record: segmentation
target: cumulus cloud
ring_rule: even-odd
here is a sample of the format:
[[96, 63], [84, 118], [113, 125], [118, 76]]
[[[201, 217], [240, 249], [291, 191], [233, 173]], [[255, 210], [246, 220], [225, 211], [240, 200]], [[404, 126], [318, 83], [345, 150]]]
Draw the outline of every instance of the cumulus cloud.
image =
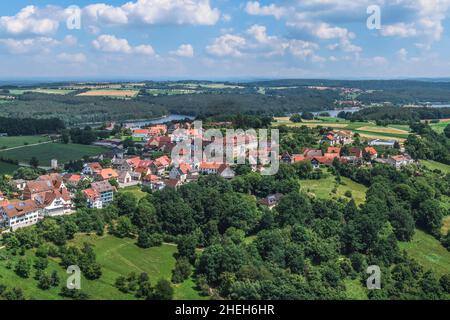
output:
[[228, 56], [235, 57], [239, 57], [243, 55], [240, 50], [245, 47], [247, 41], [243, 37], [235, 35], [229, 34], [225, 34], [215, 39], [211, 45], [207, 46], [206, 50], [209, 54], [220, 57]]
[[183, 25], [187, 24], [194, 25], [213, 25], [217, 23], [220, 18], [220, 11], [216, 8], [212, 8], [209, 0], [138, 0], [134, 2], [129, 2], [118, 8], [127, 17], [130, 22], [149, 24], [174, 24]]
[[3, 45], [10, 53], [17, 54], [23, 54], [39, 52], [49, 53], [51, 50], [51, 48], [61, 43], [56, 40], [48, 37], [36, 37], [38, 38], [16, 39], [9, 38], [5, 39], [0, 39], [0, 45]]
[[286, 14], [286, 9], [282, 7], [280, 7], [274, 4], [272, 4], [265, 6], [261, 5], [258, 1], [251, 1], [246, 4], [245, 10], [249, 15], [264, 16], [272, 16], [276, 18], [277, 19], [279, 19]]
[[141, 45], [134, 47], [130, 45], [127, 39], [118, 38], [113, 35], [108, 35], [104, 34], [106, 35], [101, 35], [96, 38], [92, 43], [93, 47], [102, 52], [115, 53], [132, 54], [132, 53], [152, 56], [156, 54], [152, 46], [148, 45]]
[[181, 57], [194, 57], [194, 48], [189, 44], [183, 44], [179, 46], [177, 50], [173, 51], [170, 52], [170, 54]]
[[226, 34], [214, 40], [213, 44], [207, 47], [207, 52], [213, 55], [221, 57], [227, 56], [236, 57], [240, 57], [244, 55], [262, 55], [267, 57], [284, 55], [288, 53], [297, 58], [304, 59], [315, 56], [315, 53], [320, 47], [315, 43], [298, 39], [287, 39], [271, 35], [268, 35], [266, 26], [255, 24], [248, 28], [243, 35]]
[[381, 29], [381, 34], [384, 36], [391, 36], [404, 37], [402, 38], [408, 37], [412, 37], [417, 35], [417, 31], [415, 28], [414, 24], [397, 23], [397, 24], [390, 25], [384, 26], [382, 30]]
[[26, 34], [47, 35], [55, 33], [58, 29], [59, 25], [59, 21], [55, 18], [47, 17], [49, 14], [48, 10], [41, 10], [34, 6], [30, 5], [25, 7], [13, 16], [4, 16], [0, 17], [0, 31], [13, 35]]
[[108, 24], [128, 24], [128, 17], [126, 12], [122, 8], [109, 5], [102, 3], [97, 3], [99, 4], [94, 4], [86, 6], [83, 10], [83, 12], [87, 17], [96, 21], [102, 22]]

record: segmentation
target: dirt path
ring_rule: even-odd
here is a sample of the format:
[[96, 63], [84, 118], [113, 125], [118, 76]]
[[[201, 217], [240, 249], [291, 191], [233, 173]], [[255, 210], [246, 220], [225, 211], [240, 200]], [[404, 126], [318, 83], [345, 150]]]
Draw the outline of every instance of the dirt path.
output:
[[53, 143], [53, 141], [45, 141], [47, 142], [43, 142], [32, 144], [26, 145], [14, 147], [0, 150], [0, 152], [2, 152], [14, 150], [24, 148], [35, 146], [41, 145], [44, 144]]

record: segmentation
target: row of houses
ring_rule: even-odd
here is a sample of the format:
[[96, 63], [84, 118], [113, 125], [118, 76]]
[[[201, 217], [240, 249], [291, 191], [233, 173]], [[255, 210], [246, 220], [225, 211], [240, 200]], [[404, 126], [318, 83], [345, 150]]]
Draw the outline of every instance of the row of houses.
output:
[[20, 201], [10, 202], [4, 199], [0, 204], [0, 227], [2, 228], [15, 230], [19, 228], [28, 226], [37, 223], [39, 220], [49, 216], [53, 217], [72, 213], [75, 209], [73, 205], [73, 196], [69, 191], [66, 186], [61, 175], [57, 174], [42, 175], [34, 181], [25, 182]]
[[302, 154], [294, 154], [292, 155], [286, 152], [280, 158], [282, 162], [289, 164], [306, 161], [310, 161], [313, 167], [317, 170], [321, 165], [330, 166], [337, 160], [342, 163], [351, 164], [361, 164], [367, 160], [391, 165], [398, 169], [403, 166], [413, 164], [415, 161], [407, 154], [396, 155], [385, 158], [378, 158], [378, 152], [373, 146], [368, 146], [363, 148], [355, 147], [350, 147], [344, 155], [341, 147], [328, 147], [325, 153], [320, 149], [305, 148]]

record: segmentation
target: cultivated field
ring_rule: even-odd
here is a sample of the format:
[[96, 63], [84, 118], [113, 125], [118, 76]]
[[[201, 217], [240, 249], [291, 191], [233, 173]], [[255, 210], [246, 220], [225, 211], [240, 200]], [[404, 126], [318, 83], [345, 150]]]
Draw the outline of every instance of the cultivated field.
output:
[[130, 98], [136, 97], [139, 91], [135, 90], [92, 90], [82, 93], [78, 94], [78, 96], [82, 96], [99, 97], [103, 96], [106, 97]]
[[16, 170], [20, 167], [9, 163], [7, 163], [0, 161], [0, 176], [3, 175], [10, 175], [16, 171]]
[[190, 94], [201, 93], [201, 91], [199, 91], [188, 89], [147, 89], [146, 91], [150, 94], [155, 96], [164, 95], [170, 95], [168, 96], [177, 95], [181, 95]]
[[9, 137], [0, 137], [0, 150], [3, 149], [16, 147], [40, 143], [43, 142], [50, 141], [50, 139], [46, 136], [13, 136]]
[[73, 92], [75, 90], [63, 89], [49, 89], [41, 88], [37, 88], [35, 89], [11, 89], [10, 92], [11, 95], [21, 95], [27, 92], [40, 93], [45, 94], [64, 95], [68, 94]]
[[319, 127], [319, 126], [332, 128], [336, 130], [350, 130], [355, 133], [359, 133], [361, 137], [368, 139], [395, 139], [401, 142], [405, 141], [409, 134], [409, 126], [390, 126], [386, 127], [382, 126], [378, 126], [374, 123], [370, 122], [351, 122], [346, 120], [335, 118], [325, 117], [327, 118], [318, 118], [322, 120], [305, 121], [298, 123], [291, 122], [288, 117], [278, 117], [274, 119], [277, 121], [273, 123], [274, 126], [285, 125], [291, 127], [297, 127], [306, 126], [310, 128]]
[[[143, 272], [147, 272], [153, 286], [160, 279], [171, 280], [171, 273], [175, 265], [174, 254], [177, 246], [165, 245], [156, 248], [142, 249], [135, 245], [135, 240], [129, 239], [120, 239], [109, 235], [101, 237], [85, 235], [81, 235], [69, 244], [81, 245], [85, 242], [93, 243], [97, 257], [97, 261], [102, 267], [102, 276], [99, 280], [89, 281], [82, 277], [81, 289], [89, 295], [90, 299], [105, 300], [128, 300], [135, 299], [134, 295], [121, 293], [114, 285], [116, 279], [120, 276], [128, 276], [132, 271], [138, 275]], [[17, 276], [13, 270], [7, 268], [8, 262], [13, 266], [19, 257], [10, 257], [6, 260], [0, 260], [0, 284], [4, 284], [10, 287], [19, 287], [23, 289], [27, 298], [46, 300], [62, 299], [59, 295], [60, 288], [55, 288], [45, 291], [37, 288], [37, 281], [32, 278], [24, 279]], [[174, 286], [175, 292], [175, 299], [201, 299], [194, 287], [194, 282], [190, 279], [180, 285]], [[58, 272], [62, 285], [66, 280], [68, 276], [65, 271], [59, 264], [59, 259], [52, 258], [46, 271], [49, 275], [54, 269]], [[34, 251], [28, 251], [27, 256], [32, 262], [34, 258]]]
[[51, 143], [35, 146], [31, 146], [13, 150], [5, 151], [0, 151], [0, 156], [6, 158], [16, 160], [22, 163], [28, 163], [32, 157], [36, 157], [39, 161], [39, 165], [44, 166], [50, 166], [51, 160], [56, 158], [61, 165], [71, 160], [77, 160], [81, 159], [85, 156], [92, 156], [99, 155], [107, 149], [101, 147], [86, 145]]
[[390, 127], [379, 127], [369, 126], [366, 126], [358, 128], [358, 130], [365, 131], [367, 131], [377, 133], [397, 134], [405, 134], [405, 135], [409, 134], [409, 132], [401, 129]]
[[407, 251], [408, 255], [416, 260], [426, 269], [432, 269], [439, 277], [450, 272], [450, 252], [441, 245], [441, 243], [432, 236], [427, 234], [420, 230], [416, 230], [415, 234], [411, 242], [399, 242], [400, 249]]

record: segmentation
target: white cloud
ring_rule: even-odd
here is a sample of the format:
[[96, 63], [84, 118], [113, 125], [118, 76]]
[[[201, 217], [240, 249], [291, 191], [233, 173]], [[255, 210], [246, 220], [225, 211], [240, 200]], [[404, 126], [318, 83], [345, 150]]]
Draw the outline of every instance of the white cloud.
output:
[[220, 57], [229, 56], [234, 57], [238, 57], [242, 56], [242, 52], [240, 50], [245, 47], [247, 41], [243, 37], [235, 35], [229, 34], [225, 34], [215, 39], [213, 43], [206, 48], [207, 52], [212, 55]]
[[286, 12], [285, 8], [276, 6], [275, 4], [271, 4], [266, 6], [261, 6], [261, 4], [257, 1], [251, 1], [246, 4], [245, 10], [249, 15], [266, 16], [272, 16], [276, 18], [277, 19], [279, 19], [286, 14]]
[[45, 37], [39, 37], [37, 38], [31, 38], [23, 39], [19, 40], [10, 38], [6, 39], [0, 39], [0, 45], [3, 45], [10, 53], [17, 54], [25, 54], [29, 53], [38, 52], [48, 53], [52, 50], [50, 49], [60, 43], [56, 40], [51, 38]]
[[269, 37], [267, 34], [267, 29], [265, 26], [259, 25], [253, 25], [247, 30], [247, 34], [249, 34], [250, 35], [260, 43], [269, 43], [270, 41], [274, 41], [278, 38], [274, 37]]
[[54, 18], [46, 17], [46, 12], [38, 9], [37, 7], [31, 5], [26, 7], [21, 10], [14, 16], [4, 16], [0, 17], [0, 30], [12, 35], [27, 34], [46, 35], [55, 33], [58, 30], [59, 24], [58, 20]]
[[194, 57], [194, 48], [189, 44], [183, 44], [179, 46], [177, 50], [173, 51], [170, 52], [170, 54], [181, 57]]
[[298, 58], [304, 59], [308, 57], [312, 57], [313, 56], [315, 51], [319, 49], [319, 46], [316, 44], [311, 42], [300, 40], [291, 40], [288, 44], [288, 48], [290, 53], [294, 56]]
[[335, 26], [330, 26], [329, 24], [325, 23], [320, 23], [319, 25], [314, 27], [312, 31], [312, 33], [316, 36], [321, 39], [327, 39], [325, 40], [340, 38], [354, 38], [354, 34], [350, 32], [345, 28], [343, 28]]
[[154, 50], [151, 45], [140, 45], [133, 48], [128, 42], [128, 40], [115, 37], [114, 35], [99, 35], [97, 39], [92, 42], [93, 46], [98, 50], [103, 52], [116, 53], [132, 54], [132, 53], [152, 56], [156, 54]]
[[217, 23], [220, 18], [220, 11], [216, 8], [212, 8], [209, 0], [138, 0], [135, 2], [128, 2], [120, 8], [127, 14], [129, 20], [135, 22], [140, 22], [146, 24], [175, 24], [182, 25], [186, 24], [197, 25], [213, 25]]
[[153, 56], [155, 55], [155, 52], [152, 46], [150, 45], [140, 45], [133, 48], [132, 47], [132, 52], [137, 54]]
[[408, 51], [404, 48], [401, 48], [399, 51], [398, 49], [397, 56], [401, 59], [399, 60], [406, 61], [408, 57]]
[[86, 6], [83, 10], [83, 12], [87, 17], [96, 21], [102, 22], [108, 24], [128, 24], [128, 17], [126, 12], [122, 8], [109, 5], [102, 3], [94, 4]]
[[397, 23], [397, 24], [390, 25], [384, 26], [382, 30], [381, 29], [381, 34], [384, 36], [395, 36], [404, 38], [408, 37], [412, 37], [417, 35], [417, 31], [414, 26], [414, 24]]
[[[240, 35], [226, 34], [215, 39], [213, 43], [207, 47], [207, 52], [213, 55], [223, 57], [223, 56], [240, 57], [244, 55], [261, 55], [267, 57], [278, 56], [282, 56], [288, 53], [297, 58], [304, 59], [314, 57], [316, 52], [320, 47], [315, 43], [298, 39], [287, 39], [275, 36], [268, 35], [266, 26], [255, 24], [247, 29], [244, 35]], [[315, 61], [321, 60], [318, 56]]]
[[87, 61], [85, 54], [81, 53], [61, 53], [57, 55], [57, 57], [58, 61], [65, 62], [63, 63], [77, 64], [83, 63]]

